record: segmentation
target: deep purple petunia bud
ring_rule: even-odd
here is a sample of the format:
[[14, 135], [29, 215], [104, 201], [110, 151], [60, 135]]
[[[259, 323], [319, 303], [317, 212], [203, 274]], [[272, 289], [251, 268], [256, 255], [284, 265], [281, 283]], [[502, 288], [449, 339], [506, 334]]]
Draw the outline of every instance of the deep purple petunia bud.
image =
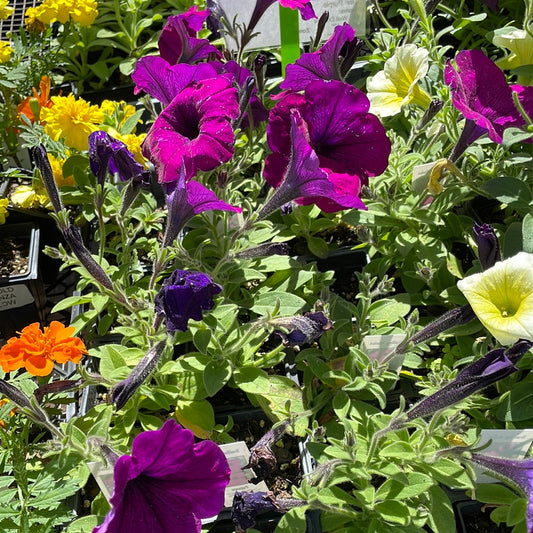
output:
[[309, 343], [319, 338], [327, 330], [333, 329], [333, 325], [329, 318], [325, 316], [323, 312], [312, 313], [308, 312], [301, 316], [286, 317], [274, 318], [269, 321], [270, 324], [281, 326], [291, 330], [289, 334], [276, 330], [275, 333], [281, 337], [284, 345], [292, 347]]
[[476, 316], [471, 306], [468, 304], [448, 311], [427, 325], [421, 330], [416, 333], [410, 338], [403, 341], [395, 350], [395, 354], [403, 353], [411, 345], [413, 346], [435, 337], [441, 333], [453, 327], [463, 325], [473, 320]]
[[496, 262], [501, 261], [500, 247], [498, 239], [492, 226], [488, 224], [478, 224], [474, 222], [473, 231], [474, 239], [478, 247], [478, 255], [483, 271], [493, 266]]
[[112, 400], [116, 405], [117, 410], [121, 409], [133, 395], [136, 391], [144, 382], [155, 368], [163, 353], [166, 341], [161, 341], [152, 347], [132, 370], [127, 378], [116, 385], [112, 391]]
[[234, 496], [232, 507], [232, 519], [237, 533], [242, 533], [255, 526], [256, 517], [261, 514], [271, 511], [276, 511], [281, 513], [285, 513], [294, 508], [305, 505], [307, 501], [290, 498], [276, 498], [274, 494], [270, 492], [265, 492], [237, 491]]
[[290, 420], [285, 420], [270, 429], [250, 450], [250, 456], [248, 464], [244, 468], [252, 468], [259, 479], [264, 479], [272, 474], [275, 470], [277, 466], [277, 459], [271, 447], [282, 438], [290, 424]]
[[289, 249], [287, 243], [266, 243], [261, 245], [248, 249], [242, 251], [235, 254], [235, 258], [240, 259], [249, 259], [274, 255], [289, 255]]
[[162, 287], [155, 299], [155, 309], [157, 314], [164, 316], [165, 325], [170, 332], [181, 331], [186, 331], [189, 319], [202, 320], [202, 311], [212, 309], [214, 305], [213, 297], [222, 291], [222, 287], [214, 282], [207, 274], [194, 271], [184, 271], [177, 269], [163, 283]]
[[58, 188], [56, 184], [46, 150], [42, 144], [34, 149], [33, 155], [36, 165], [40, 171], [43, 182], [55, 213], [59, 212], [63, 209], [63, 205], [60, 196]]
[[435, 98], [431, 102], [428, 108], [423, 115], [415, 127], [415, 131], [419, 131], [423, 129], [434, 117], [442, 108], [444, 104], [442, 100]]
[[237, 533], [244, 532], [255, 525], [257, 516], [270, 511], [279, 511], [278, 507], [275, 502], [275, 498], [273, 493], [265, 492], [245, 492], [237, 491], [234, 495], [232, 507], [232, 519]]
[[[471, 395], [508, 376], [518, 370], [515, 365], [531, 346], [531, 343], [520, 342], [506, 350], [502, 348], [491, 351], [459, 372], [455, 379], [433, 394], [423, 399], [408, 411], [406, 413], [408, 421], [420, 417], [425, 417], [465, 399]], [[507, 356], [511, 354], [512, 360]]]
[[122, 181], [127, 181], [133, 178], [137, 178], [146, 174], [144, 167], [136, 161], [133, 155], [124, 143], [114, 138], [104, 131], [95, 131], [89, 135], [88, 143], [89, 145], [89, 157], [90, 167], [98, 182], [103, 185], [107, 171], [113, 174], [117, 173]]
[[75, 225], [71, 225], [61, 231], [65, 240], [74, 254], [86, 270], [91, 274], [93, 278], [110, 291], [114, 291], [113, 283], [103, 269], [92, 256], [89, 251], [85, 246], [79, 229]]

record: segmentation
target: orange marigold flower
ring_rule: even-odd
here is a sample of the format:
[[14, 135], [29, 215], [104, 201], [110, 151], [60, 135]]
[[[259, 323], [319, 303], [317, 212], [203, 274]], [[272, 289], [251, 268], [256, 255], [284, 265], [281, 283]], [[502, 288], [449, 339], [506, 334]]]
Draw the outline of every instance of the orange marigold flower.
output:
[[[17, 112], [20, 121], [20, 115], [24, 114], [33, 124], [37, 118], [39, 120], [40, 111], [43, 107], [48, 108], [52, 107], [53, 103], [50, 99], [50, 93], [51, 81], [48, 76], [42, 76], [39, 86], [40, 92], [39, 94], [35, 88], [33, 88], [33, 95], [24, 99], [17, 107]], [[32, 98], [37, 105], [38, 113], [37, 117], [35, 117], [30, 103]]]
[[78, 364], [83, 354], [88, 353], [82, 340], [71, 335], [75, 332], [75, 327], [66, 327], [58, 321], [52, 321], [49, 327], [44, 327], [44, 332], [40, 330], [39, 323], [31, 324], [23, 329], [19, 337], [11, 337], [0, 350], [0, 365], [5, 373], [24, 367], [31, 374], [37, 376], [45, 376], [51, 373], [55, 362], [61, 364], [71, 361]]

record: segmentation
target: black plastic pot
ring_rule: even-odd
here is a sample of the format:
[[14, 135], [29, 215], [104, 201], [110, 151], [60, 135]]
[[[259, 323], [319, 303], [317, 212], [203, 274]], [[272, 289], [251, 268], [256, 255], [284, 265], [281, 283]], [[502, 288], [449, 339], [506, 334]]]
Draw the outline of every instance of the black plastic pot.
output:
[[29, 223], [7, 224], [0, 226], [0, 245], [3, 249], [1, 253], [9, 254], [11, 245], [15, 244], [21, 247], [22, 252], [27, 258], [27, 268], [21, 273], [0, 277], [0, 337], [5, 340], [13, 336], [24, 327], [34, 322], [44, 322], [46, 296], [42, 280], [39, 276], [39, 260], [40, 230], [36, 225]]

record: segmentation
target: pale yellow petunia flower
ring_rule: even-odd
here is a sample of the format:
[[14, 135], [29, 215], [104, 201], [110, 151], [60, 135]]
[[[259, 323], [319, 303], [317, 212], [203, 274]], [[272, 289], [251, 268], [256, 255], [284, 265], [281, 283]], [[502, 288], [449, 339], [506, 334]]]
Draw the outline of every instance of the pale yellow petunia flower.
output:
[[458, 288], [462, 291], [478, 318], [491, 334], [503, 345], [511, 345], [520, 339], [533, 340], [533, 253], [520, 252], [516, 255], [503, 261], [498, 262], [492, 267], [480, 273], [469, 276], [457, 283]]
[[402, 107], [411, 103], [427, 108], [431, 102], [431, 97], [419, 86], [418, 81], [426, 76], [428, 69], [428, 51], [413, 44], [396, 47], [394, 55], [385, 62], [384, 69], [367, 81], [367, 94], [371, 104], [370, 111], [382, 117], [392, 116], [400, 112]]
[[[493, 38], [493, 43], [497, 46], [503, 47], [508, 49], [511, 53], [496, 61], [496, 65], [502, 69], [507, 69], [512, 70], [524, 66], [533, 65], [533, 37], [524, 30], [511, 27], [507, 27], [504, 32], [499, 31]], [[519, 84], [526, 85], [530, 85], [533, 80], [533, 77], [519, 76], [517, 80]]]

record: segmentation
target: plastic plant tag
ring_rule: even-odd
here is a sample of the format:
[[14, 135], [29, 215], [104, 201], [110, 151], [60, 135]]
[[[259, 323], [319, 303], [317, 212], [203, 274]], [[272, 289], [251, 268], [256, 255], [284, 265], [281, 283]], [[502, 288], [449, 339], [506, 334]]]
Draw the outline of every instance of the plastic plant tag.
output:
[[[257, 483], [251, 483], [250, 481], [255, 478], [255, 473], [250, 469], [242, 469], [248, 464], [250, 453], [244, 441], [234, 442], [220, 445], [221, 450], [223, 451], [228, 461], [231, 471], [230, 481], [225, 491], [225, 500], [224, 504], [228, 509], [232, 505], [234, 493], [238, 491], [253, 491], [258, 492], [269, 491], [264, 481]], [[104, 463], [96, 461], [87, 463], [88, 468], [91, 472], [104, 496], [109, 502], [113, 489], [113, 468], [104, 466]], [[202, 520], [203, 524], [213, 522], [217, 516]]]
[[[356, 31], [356, 37], [363, 38], [366, 32], [366, 0], [352, 0], [348, 1], [328, 0], [313, 0], [312, 5], [318, 18], [326, 10], [330, 15], [323, 34], [324, 41], [332, 34], [335, 26], [348, 22]], [[280, 48], [280, 35], [279, 14], [276, 3], [268, 8], [253, 32], [260, 32], [251, 42], [247, 49], [253, 49]], [[255, 0], [244, 2], [240, 0], [220, 0], [220, 4], [228, 17], [230, 24], [237, 15], [237, 22], [241, 24], [249, 22], [255, 4]], [[315, 34], [317, 19], [312, 19], [305, 21], [300, 18], [299, 24], [300, 44], [309, 43]], [[235, 42], [230, 38], [226, 38], [226, 44], [229, 49], [235, 49]]]
[[[362, 344], [362, 349], [368, 356], [371, 361], [376, 360], [382, 362], [396, 349], [405, 338], [406, 334], [393, 334], [389, 335], [368, 335], [364, 337]], [[401, 353], [394, 356], [388, 361], [390, 370], [399, 372], [405, 357], [405, 353]]]
[[[533, 442], [533, 429], [482, 429], [479, 442], [476, 447], [481, 446], [491, 441], [488, 447], [479, 452], [485, 455], [508, 459], [523, 459], [531, 446]], [[476, 474], [476, 479], [477, 483], [496, 483], [497, 481], [494, 477], [484, 474], [483, 469], [475, 464], [471, 464]]]
[[20, 284], [16, 285], [9, 285], [0, 287], [0, 311], [4, 311], [12, 308], [16, 308], [24, 306], [34, 302], [34, 299], [29, 289], [24, 284]]
[[435, 164], [435, 162], [431, 162], [423, 164], [413, 167], [411, 185], [412, 188], [416, 193], [421, 194], [425, 191], [427, 192], [427, 187], [431, 170]]

